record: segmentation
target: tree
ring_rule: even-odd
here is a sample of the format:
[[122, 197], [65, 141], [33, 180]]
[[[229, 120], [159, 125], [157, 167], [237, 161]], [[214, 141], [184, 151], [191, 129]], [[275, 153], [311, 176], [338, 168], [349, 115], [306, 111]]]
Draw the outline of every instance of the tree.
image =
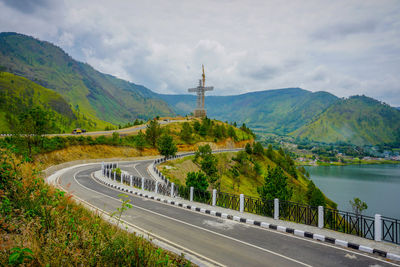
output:
[[207, 175], [208, 182], [214, 187], [219, 178], [217, 166], [218, 164], [218, 160], [212, 153], [211, 147], [207, 144], [199, 147], [195, 154], [195, 156], [193, 160], [194, 163], [198, 164], [199, 157], [200, 159], [201, 157], [200, 166], [201, 170]]
[[237, 136], [235, 130], [232, 126], [229, 126], [228, 131], [228, 136], [235, 140], [237, 140]]
[[120, 142], [119, 133], [117, 132], [113, 132], [112, 137], [112, 141], [114, 145], [115, 143], [115, 145], [119, 143]]
[[198, 159], [199, 158], [203, 158], [207, 155], [211, 155], [212, 153], [211, 147], [207, 144], [203, 146], [199, 146], [197, 151], [195, 152], [194, 163], [196, 163]]
[[27, 149], [28, 157], [31, 157], [33, 152], [32, 150], [34, 146], [42, 146], [43, 135], [47, 133], [51, 133], [54, 129], [52, 126], [53, 118], [52, 120], [50, 112], [37, 106], [18, 114], [18, 119], [14, 123], [12, 127], [13, 132], [17, 135], [18, 143], [22, 145], [21, 149]]
[[197, 132], [199, 132], [201, 126], [199, 122], [196, 120], [193, 125], [194, 130]]
[[326, 204], [325, 199], [320, 189], [316, 188], [312, 193], [309, 204], [312, 206], [324, 206], [324, 208]]
[[251, 145], [248, 143], [246, 143], [245, 148], [245, 152], [250, 155], [253, 153]]
[[147, 126], [145, 134], [146, 134], [146, 138], [149, 143], [152, 147], [156, 147], [157, 140], [160, 136], [162, 132], [160, 125], [157, 121], [158, 120], [151, 120]]
[[368, 209], [368, 208], [367, 204], [363, 201], [362, 201], [357, 197], [352, 201], [351, 199], [349, 202], [352, 207], [352, 208], [354, 212], [357, 216], [361, 215], [364, 210]]
[[274, 154], [273, 149], [271, 144], [269, 144], [267, 150], [266, 155], [269, 159], [273, 161], [274, 159]]
[[260, 156], [264, 154], [264, 149], [261, 143], [259, 142], [255, 142], [253, 145], [253, 153]]
[[169, 135], [165, 134], [161, 136], [157, 143], [157, 148], [160, 154], [166, 157], [173, 156], [175, 155], [177, 151], [177, 147], [173, 140], [173, 137]]
[[208, 184], [206, 176], [203, 172], [189, 172], [188, 174], [187, 172], [186, 182], [186, 186], [189, 187], [193, 187], [201, 191], [206, 191], [208, 187], [209, 184]]
[[136, 145], [136, 148], [140, 151], [140, 155], [144, 149], [144, 148], [146, 144], [146, 140], [145, 136], [141, 130], [140, 130], [137, 136], [136, 137], [135, 141]]
[[287, 183], [288, 177], [284, 173], [282, 169], [278, 166], [272, 169], [269, 166], [268, 173], [265, 177], [264, 185], [262, 187], [258, 187], [257, 190], [260, 196], [264, 200], [271, 200], [275, 198], [282, 200], [289, 200], [292, 195], [292, 191], [288, 187], [288, 181]]
[[188, 122], [184, 122], [182, 126], [182, 131], [181, 129], [180, 135], [181, 139], [185, 141], [186, 142], [190, 142], [192, 138], [192, 128]]

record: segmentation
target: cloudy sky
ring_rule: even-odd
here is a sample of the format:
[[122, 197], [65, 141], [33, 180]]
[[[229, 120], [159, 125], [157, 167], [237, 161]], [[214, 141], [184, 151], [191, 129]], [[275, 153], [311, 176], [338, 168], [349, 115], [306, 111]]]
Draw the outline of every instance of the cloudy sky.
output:
[[201, 64], [205, 65], [208, 85], [214, 85], [216, 95], [227, 95], [275, 88], [298, 87], [313, 91], [328, 91], [338, 96], [345, 97], [356, 94], [364, 94], [400, 107], [400, 1], [374, 0], [297, 1], [203, 0], [134, 1], [72, 0], [65, 1], [45, 0], [0, 0], [0, 31], [14, 31], [52, 42], [62, 48], [75, 59], [88, 63], [98, 70], [145, 86], [159, 93], [185, 93], [188, 87], [196, 86], [201, 73]]

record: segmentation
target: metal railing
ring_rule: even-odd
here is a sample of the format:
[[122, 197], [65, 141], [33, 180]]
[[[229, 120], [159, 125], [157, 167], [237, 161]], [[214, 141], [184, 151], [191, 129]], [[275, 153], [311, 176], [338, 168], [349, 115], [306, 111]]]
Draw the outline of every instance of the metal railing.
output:
[[374, 217], [357, 214], [351, 212], [336, 210], [337, 209], [324, 208], [324, 226], [325, 228], [349, 234], [355, 235], [369, 239], [375, 239], [375, 221]]
[[382, 216], [382, 240], [389, 242], [395, 243], [396, 244], [400, 244], [400, 220], [398, 219], [390, 218]]
[[318, 226], [318, 207], [311, 206], [289, 201], [279, 201], [279, 217], [282, 219], [295, 222], [314, 226]]
[[[323, 208], [323, 227], [329, 229], [374, 240], [376, 231], [375, 226], [375, 218], [373, 217], [335, 209], [327, 208]], [[279, 201], [279, 219], [300, 223], [313, 226], [318, 226], [319, 214], [318, 207], [303, 204], [289, 201]], [[190, 200], [190, 188], [183, 185], [174, 185], [155, 168], [155, 172], [161, 177], [164, 182], [158, 182], [148, 179], [144, 179], [143, 189], [167, 196], [178, 197], [185, 199]], [[243, 196], [243, 203], [242, 210], [246, 212], [269, 217], [274, 217], [274, 200], [247, 196]], [[376, 236], [382, 235], [382, 240], [400, 245], [400, 220], [392, 218], [381, 216], [382, 232]], [[215, 205], [225, 208], [240, 211], [240, 196], [224, 192], [216, 192]], [[213, 204], [213, 199], [212, 192], [201, 190], [194, 188], [192, 197], [194, 201], [207, 204]], [[109, 171], [117, 167], [116, 163], [104, 164], [103, 176], [109, 174], [109, 178], [113, 180], [115, 175]], [[132, 176], [132, 186], [142, 188], [142, 177]], [[124, 174], [123, 183], [130, 184], [130, 176]], [[159, 159], [154, 163], [160, 163], [165, 161], [165, 159]], [[120, 175], [117, 174], [116, 180], [121, 182]], [[172, 186], [174, 187], [171, 193]]]

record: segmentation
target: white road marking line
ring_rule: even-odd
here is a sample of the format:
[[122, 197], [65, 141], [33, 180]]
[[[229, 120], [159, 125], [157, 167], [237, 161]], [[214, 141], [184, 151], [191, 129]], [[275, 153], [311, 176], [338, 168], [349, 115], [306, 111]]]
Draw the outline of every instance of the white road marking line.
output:
[[[131, 223], [121, 219], [122, 222], [134, 228], [150, 237], [150, 236], [154, 238], [155, 239], [152, 240], [157, 239], [164, 243], [176, 248], [184, 252], [185, 252], [193, 257], [194, 256], [199, 258], [204, 261], [205, 260], [212, 263], [217, 266], [227, 266], [207, 257], [202, 255], [187, 248], [177, 244], [171, 241], [159, 236], [144, 229]], [[111, 218], [111, 215], [107, 212], [84, 200], [74, 195], [73, 197], [77, 199], [81, 202], [96, 210], [97, 210]], [[67, 191], [63, 188], [61, 184], [57, 183], [56, 186], [65, 191]], [[57, 182], [60, 177], [61, 176], [57, 177]]]
[[[287, 237], [299, 239], [305, 241], [324, 246], [339, 250], [341, 250], [348, 253], [350, 249], [348, 248], [343, 248], [323, 242], [320, 242], [310, 239], [277, 231], [272, 230], [268, 228], [267, 228], [260, 227], [252, 225], [249, 227], [253, 227], [257, 229], [267, 231], [272, 233], [277, 234], [283, 235]], [[368, 255], [354, 251], [352, 251], [352, 253], [365, 257], [378, 261], [391, 265], [396, 266], [400, 266], [399, 264], [396, 264], [379, 258]], [[261, 223], [264, 227], [270, 224], [263, 222]], [[134, 162], [141, 162], [148, 161], [150, 160], [138, 160]], [[201, 214], [204, 216], [208, 216], [216, 218], [214, 216], [206, 214]], [[82, 167], [86, 165], [84, 164], [82, 164], [77, 166], [75, 167]], [[107, 187], [111, 190], [113, 190], [118, 192], [120, 191]], [[159, 203], [166, 205], [165, 203], [156, 201]], [[103, 185], [98, 182], [94, 179], [94, 181], [101, 185]], [[94, 163], [90, 163], [89, 165], [96, 164]], [[185, 209], [186, 211], [190, 211], [191, 210]], [[99, 193], [100, 192], [94, 191], [95, 192]], [[72, 169], [72, 165], [70, 168]], [[87, 188], [90, 190], [92, 189]], [[123, 161], [126, 162], [128, 161]], [[176, 207], [179, 208], [181, 207]]]
[[[337, 245], [337, 246], [329, 244], [325, 242], [320, 242], [304, 237], [304, 231], [297, 230], [296, 229], [294, 235], [284, 232], [273, 230], [269, 228], [269, 224], [264, 222], [261, 222], [261, 227], [253, 225], [244, 225], [240, 224], [244, 227], [246, 226], [248, 227], [252, 227], [256, 229], [267, 231], [271, 233], [283, 235], [287, 237], [294, 238], [309, 242], [343, 251], [347, 253], [350, 251], [354, 254], [356, 254], [362, 256], [385, 263], [390, 265], [397, 266], [399, 267], [400, 265], [375, 257], [354, 251], [347, 247], [347, 245], [342, 248]], [[227, 214], [223, 213], [221, 218], [223, 218], [227, 219]], [[208, 214], [203, 214], [201, 215], [209, 216], [214, 218], [216, 217]], [[197, 213], [198, 215], [198, 212], [187, 209], [184, 210], [188, 211]], [[113, 189], [115, 188], [108, 188], [110, 189], [118, 192], [120, 191]], [[163, 202], [157, 202], [165, 205], [169, 205]], [[98, 181], [97, 180], [92, 178], [94, 181], [98, 183]], [[298, 235], [297, 237], [296, 235], [296, 230]], [[236, 222], [232, 220], [233, 222], [237, 223], [239, 222]], [[336, 239], [336, 241], [341, 241], [337, 239]]]
[[[302, 265], [311, 267], [311, 265], [304, 263], [286, 256], [270, 250], [242, 241], [238, 239], [227, 236], [213, 231], [208, 229], [204, 228], [185, 222], [179, 220], [150, 210], [137, 206], [133, 204], [131, 205], [134, 206], [134, 207], [148, 212], [168, 219], [199, 229], [231, 240], [260, 250], [269, 253], [283, 258], [288, 260]], [[86, 188], [86, 189], [114, 200], [121, 202], [120, 200], [102, 193], [98, 192], [83, 185], [76, 180], [76, 172], [73, 177], [77, 184], [78, 184], [82, 187]]]

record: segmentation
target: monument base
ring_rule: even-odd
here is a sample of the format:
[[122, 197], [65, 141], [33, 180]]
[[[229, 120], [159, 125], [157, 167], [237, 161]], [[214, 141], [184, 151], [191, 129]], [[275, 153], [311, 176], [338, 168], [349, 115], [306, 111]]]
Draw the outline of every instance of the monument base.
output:
[[206, 110], [204, 109], [195, 109], [194, 112], [194, 117], [199, 118], [207, 117], [206, 116]]

